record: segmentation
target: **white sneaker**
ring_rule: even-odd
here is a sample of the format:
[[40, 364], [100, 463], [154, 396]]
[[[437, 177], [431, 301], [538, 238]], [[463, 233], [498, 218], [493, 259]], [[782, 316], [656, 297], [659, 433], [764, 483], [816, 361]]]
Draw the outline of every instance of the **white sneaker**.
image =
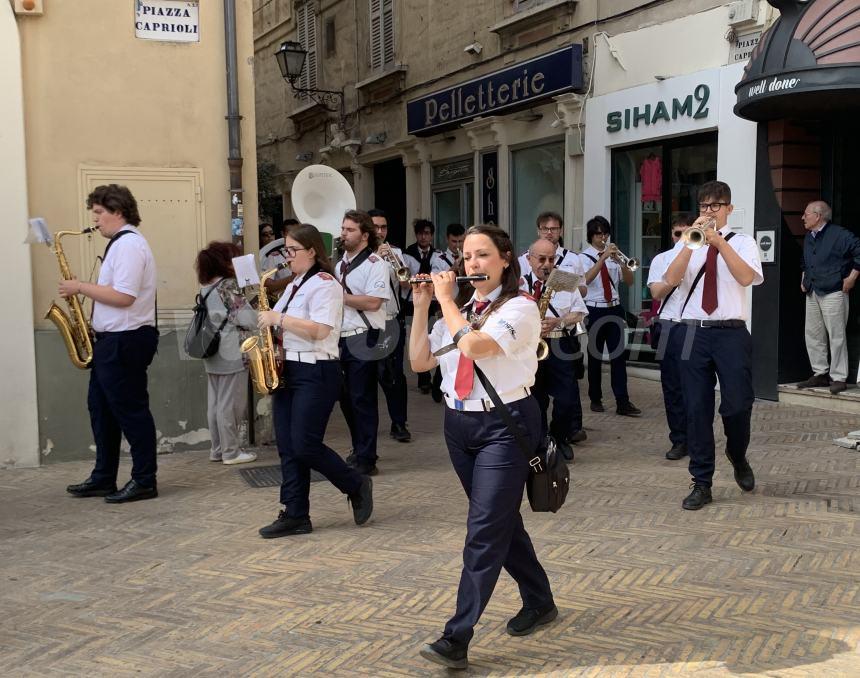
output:
[[252, 452], [241, 451], [236, 457], [230, 458], [224, 458], [222, 461], [223, 464], [228, 465], [232, 465], [252, 462], [257, 459], [257, 455]]
[[213, 451], [210, 451], [209, 460], [209, 461], [216, 462], [221, 462], [222, 460], [222, 453]]

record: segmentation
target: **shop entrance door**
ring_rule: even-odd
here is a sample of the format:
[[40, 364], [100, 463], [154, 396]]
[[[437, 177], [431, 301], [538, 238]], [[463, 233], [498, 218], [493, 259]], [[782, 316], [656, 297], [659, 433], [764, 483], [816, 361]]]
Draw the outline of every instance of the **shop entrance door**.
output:
[[436, 227], [435, 247], [444, 250], [447, 246], [446, 229], [449, 224], [458, 223], [467, 227], [473, 222], [474, 198], [473, 181], [433, 187], [433, 222]]

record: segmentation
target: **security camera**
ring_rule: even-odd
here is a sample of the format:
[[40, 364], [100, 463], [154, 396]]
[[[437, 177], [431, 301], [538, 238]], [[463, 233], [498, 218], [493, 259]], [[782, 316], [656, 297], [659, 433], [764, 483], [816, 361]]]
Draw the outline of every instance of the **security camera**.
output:
[[475, 41], [468, 45], [464, 48], [464, 52], [474, 55], [478, 55], [482, 51], [483, 47], [479, 42]]

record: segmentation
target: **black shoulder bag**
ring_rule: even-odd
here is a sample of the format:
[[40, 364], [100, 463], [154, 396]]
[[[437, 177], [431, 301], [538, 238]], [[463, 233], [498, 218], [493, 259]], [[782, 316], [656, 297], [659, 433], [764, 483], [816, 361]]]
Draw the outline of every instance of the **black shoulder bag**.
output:
[[526, 484], [527, 494], [532, 511], [537, 512], [556, 512], [563, 506], [569, 490], [570, 482], [569, 470], [567, 465], [557, 452], [555, 441], [551, 436], [547, 436], [545, 442], [535, 450], [530, 450], [529, 445], [517, 426], [509, 410], [499, 397], [496, 391], [476, 362], [474, 369], [484, 389], [489, 396], [499, 414], [529, 463], [530, 471]]
[[209, 315], [207, 304], [207, 299], [220, 285], [222, 281], [220, 281], [211, 287], [204, 296], [197, 294], [193, 318], [186, 332], [184, 343], [185, 352], [192, 358], [199, 359], [205, 359], [213, 356], [218, 352], [220, 345], [221, 332], [229, 319], [229, 312], [228, 310], [223, 321], [216, 327], [212, 322]]

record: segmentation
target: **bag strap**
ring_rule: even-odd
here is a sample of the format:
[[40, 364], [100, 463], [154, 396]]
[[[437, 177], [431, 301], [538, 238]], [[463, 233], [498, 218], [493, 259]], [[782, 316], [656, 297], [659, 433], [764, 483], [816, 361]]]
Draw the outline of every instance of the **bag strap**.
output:
[[[701, 267], [696, 276], [689, 291], [681, 310], [680, 315], [682, 317], [685, 309], [698, 283], [705, 273], [706, 263]], [[724, 239], [728, 242], [735, 234], [734, 232], [730, 232]], [[668, 294], [666, 298], [668, 300]]]
[[475, 362], [474, 369], [484, 389], [489, 396], [499, 414], [510, 432], [513, 436], [533, 471], [536, 472], [541, 472], [541, 460], [540, 455], [533, 455], [529, 450], [528, 444], [516, 425], [509, 410], [501, 400], [497, 392], [490, 382], [481, 368]]
[[[222, 278], [210, 288], [202, 298], [200, 304], [206, 308], [207, 316], [209, 314], [206, 302], [210, 294], [218, 288], [223, 283], [226, 278]], [[222, 299], [222, 305], [224, 305], [225, 311], [225, 318], [217, 328], [217, 332], [220, 333], [225, 326], [229, 318], [229, 310], [224, 303]]]
[[[356, 269], [368, 259], [372, 253], [369, 247], [367, 247], [349, 263], [348, 261], [348, 267], [342, 278], [341, 283], [345, 291], [349, 294], [353, 294], [353, 293], [346, 282], [346, 278], [349, 273]], [[358, 314], [366, 326], [368, 331], [372, 331], [375, 329], [372, 326], [363, 310], [355, 309]]]

